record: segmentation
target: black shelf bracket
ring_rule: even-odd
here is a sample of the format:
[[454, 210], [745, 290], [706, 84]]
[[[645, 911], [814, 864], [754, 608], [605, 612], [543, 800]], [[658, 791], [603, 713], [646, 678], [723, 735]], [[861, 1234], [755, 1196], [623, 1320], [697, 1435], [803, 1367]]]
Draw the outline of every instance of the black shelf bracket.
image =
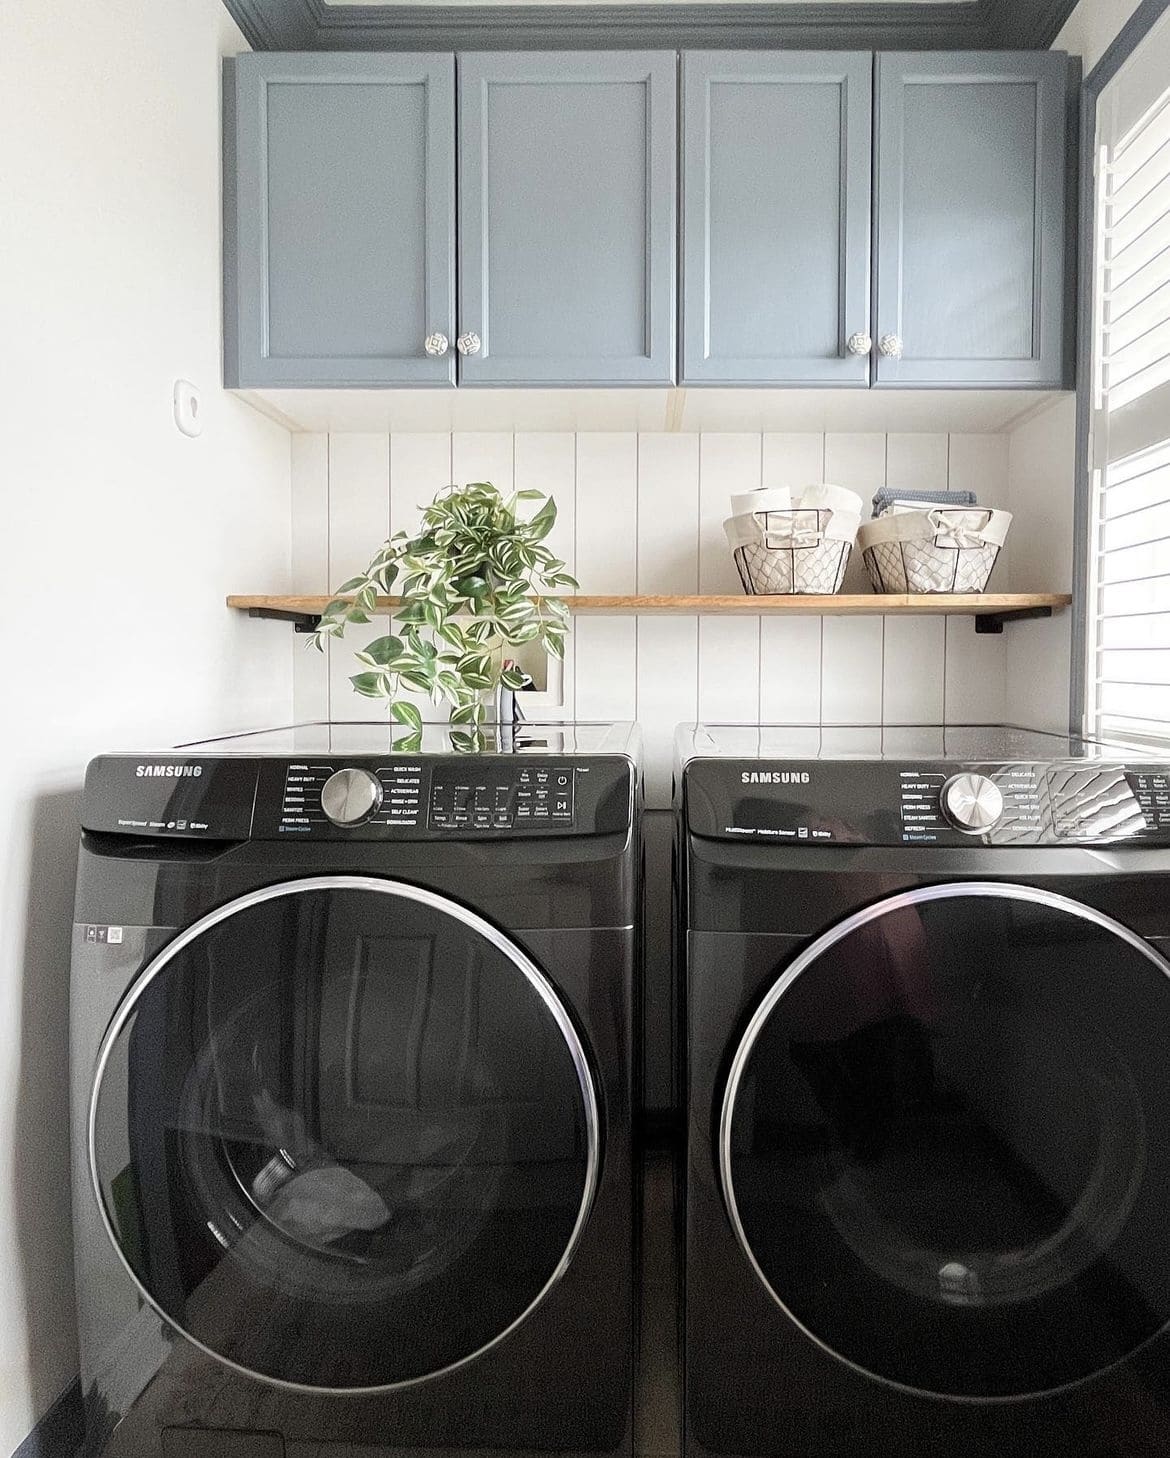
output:
[[1052, 618], [1052, 606], [1031, 606], [990, 613], [975, 615], [975, 630], [977, 634], [1002, 634], [1004, 622], [1024, 620]]
[[269, 607], [248, 607], [248, 617], [255, 619], [265, 619], [292, 623], [296, 634], [307, 634], [315, 632], [320, 622], [320, 615]]

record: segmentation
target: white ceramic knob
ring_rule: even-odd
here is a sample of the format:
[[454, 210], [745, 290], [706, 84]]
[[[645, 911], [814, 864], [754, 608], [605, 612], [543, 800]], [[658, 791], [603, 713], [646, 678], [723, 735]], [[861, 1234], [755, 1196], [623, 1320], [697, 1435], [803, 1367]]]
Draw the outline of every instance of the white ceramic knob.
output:
[[449, 348], [449, 338], [439, 330], [428, 335], [423, 343], [426, 354], [433, 357], [440, 357], [446, 354]]
[[944, 785], [941, 796], [941, 805], [945, 816], [956, 829], [969, 834], [979, 834], [992, 828], [1001, 818], [1004, 808], [1002, 792], [990, 778], [979, 774], [963, 773], [953, 777]]
[[477, 333], [469, 331], [461, 334], [457, 340], [457, 349], [462, 356], [471, 356], [479, 353], [481, 348], [481, 340]]
[[328, 778], [321, 790], [321, 805], [326, 816], [335, 825], [349, 827], [361, 824], [377, 812], [382, 803], [383, 793], [381, 782], [375, 775], [365, 769], [347, 768], [336, 771]]
[[881, 336], [878, 346], [880, 354], [884, 357], [896, 360], [903, 357], [903, 343], [900, 337], [892, 333], [888, 333]]
[[847, 348], [849, 353], [856, 356], [863, 356], [869, 354], [872, 349], [873, 342], [870, 334], [860, 331], [852, 334], [847, 341]]

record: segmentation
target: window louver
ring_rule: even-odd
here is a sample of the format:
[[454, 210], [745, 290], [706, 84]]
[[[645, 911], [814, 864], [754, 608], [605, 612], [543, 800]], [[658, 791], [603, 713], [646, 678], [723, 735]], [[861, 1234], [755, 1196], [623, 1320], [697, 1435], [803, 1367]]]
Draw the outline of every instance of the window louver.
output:
[[1097, 118], [1093, 407], [1090, 437], [1092, 509], [1087, 727], [1091, 733], [1170, 742], [1170, 17], [1163, 19], [1100, 95]]

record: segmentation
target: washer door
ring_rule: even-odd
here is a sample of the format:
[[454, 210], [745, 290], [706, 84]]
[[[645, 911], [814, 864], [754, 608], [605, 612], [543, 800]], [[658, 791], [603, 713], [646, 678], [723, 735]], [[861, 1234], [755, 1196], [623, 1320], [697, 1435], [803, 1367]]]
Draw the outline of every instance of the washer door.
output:
[[89, 1140], [92, 1180], [110, 1236], [145, 1299], [191, 1342], [248, 1375], [313, 1391], [381, 1391], [451, 1370], [493, 1346], [536, 1307], [567, 1268], [590, 1211], [599, 1165], [598, 1100], [581, 1042], [551, 983], [528, 957], [489, 923], [432, 892], [371, 877], [330, 876], [283, 883], [234, 900], [184, 931], [144, 970], [119, 1009], [101, 1048], [90, 1108]]
[[779, 977], [752, 1018], [730, 1068], [718, 1133], [720, 1174], [730, 1219], [747, 1257], [772, 1297], [812, 1340], [868, 1376], [915, 1391], [966, 1399], [1003, 1400], [1062, 1388], [1107, 1368], [1148, 1342], [1170, 1317], [1170, 966], [1128, 929], [1073, 901], [1021, 886], [974, 883], [925, 888], [885, 900], [844, 921], [805, 950]]

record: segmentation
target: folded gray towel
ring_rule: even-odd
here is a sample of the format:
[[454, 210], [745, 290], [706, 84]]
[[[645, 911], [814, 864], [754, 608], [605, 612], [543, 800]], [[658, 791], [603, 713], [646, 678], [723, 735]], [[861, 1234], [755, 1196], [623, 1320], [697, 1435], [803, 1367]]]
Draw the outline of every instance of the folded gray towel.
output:
[[938, 506], [957, 508], [972, 507], [978, 505], [976, 494], [968, 490], [908, 490], [886, 485], [878, 490], [872, 499], [872, 513], [875, 518], [888, 511], [895, 501], [909, 501]]

